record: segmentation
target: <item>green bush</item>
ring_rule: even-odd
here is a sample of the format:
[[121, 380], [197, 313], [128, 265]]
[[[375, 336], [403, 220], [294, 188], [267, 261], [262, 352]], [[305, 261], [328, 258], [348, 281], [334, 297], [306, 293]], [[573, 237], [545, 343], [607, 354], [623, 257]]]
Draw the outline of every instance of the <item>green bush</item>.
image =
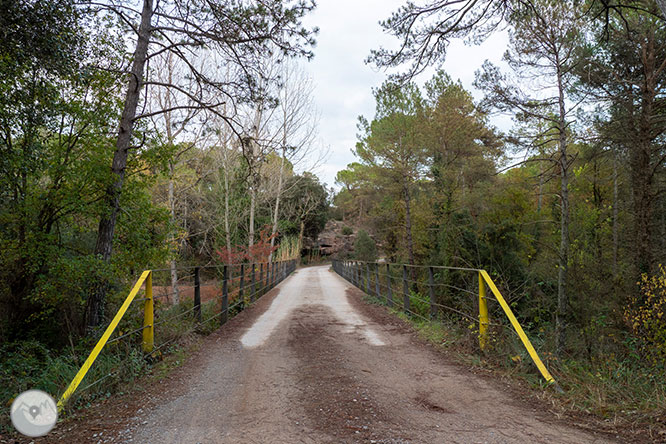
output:
[[349, 235], [353, 234], [353, 229], [347, 226], [344, 226], [342, 229], [342, 234], [346, 236]]
[[359, 230], [357, 238], [354, 247], [354, 251], [356, 259], [358, 260], [371, 262], [377, 260], [377, 253], [376, 246], [374, 241], [365, 230]]

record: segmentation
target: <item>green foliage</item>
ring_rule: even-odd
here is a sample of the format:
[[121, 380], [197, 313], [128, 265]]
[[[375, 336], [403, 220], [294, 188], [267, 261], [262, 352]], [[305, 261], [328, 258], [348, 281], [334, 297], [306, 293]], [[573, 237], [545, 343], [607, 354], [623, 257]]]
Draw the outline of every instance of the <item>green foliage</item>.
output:
[[409, 295], [410, 303], [410, 311], [419, 316], [423, 318], [429, 318], [430, 312], [430, 305], [427, 298], [418, 292], [410, 289], [410, 297]]
[[306, 173], [291, 177], [286, 181], [285, 188], [286, 192], [283, 200], [282, 211], [282, 218], [292, 221], [294, 229], [298, 223], [298, 231], [286, 231], [283, 235], [296, 235], [300, 238], [306, 236], [312, 239], [316, 239], [318, 235], [323, 229], [328, 219], [328, 194], [325, 188], [319, 181], [317, 177], [310, 173]]
[[[123, 41], [106, 17], [87, 19], [73, 1], [58, 0], [42, 3], [8, 1], [1, 20], [14, 21], [3, 28], [14, 30], [4, 35], [0, 49], [0, 95], [0, 147], [4, 153], [0, 161], [0, 289], [0, 342], [36, 337], [52, 346], [60, 346], [81, 333], [83, 301], [91, 291], [92, 278], [105, 276], [113, 282], [150, 262], [164, 259], [165, 212], [152, 202], [150, 194], [151, 175], [137, 172], [151, 166], [154, 159], [147, 149], [129, 165], [126, 176], [126, 192], [120, 197], [123, 208], [113, 264], [105, 264], [92, 257], [98, 221], [104, 209], [101, 205], [112, 176], [109, 167], [113, 145], [109, 128], [117, 122], [123, 100], [117, 92], [124, 80], [113, 67], [123, 65]], [[95, 66], [108, 66], [107, 70], [89, 69]]]
[[359, 230], [354, 246], [354, 250], [355, 258], [362, 261], [372, 262], [377, 259], [377, 254], [376, 245], [374, 241], [365, 230]]
[[[464, 89], [441, 72], [426, 84], [418, 113], [404, 114], [404, 91], [392, 102], [379, 96], [377, 118], [371, 123], [361, 120], [362, 136], [356, 151], [360, 163], [352, 163], [336, 177], [341, 189], [333, 199], [344, 215], [377, 235], [388, 262], [407, 262], [407, 202], [404, 184], [408, 184], [414, 257], [417, 263], [487, 269], [511, 306], [538, 351], [559, 382], [572, 390], [575, 402], [598, 414], [622, 413], [627, 419], [634, 406], [654, 413], [664, 406], [664, 385], [650, 386], [650, 382], [664, 375], [666, 275], [661, 267], [643, 275], [638, 286], [632, 274], [647, 261], [636, 259], [636, 227], [644, 232], [646, 209], [634, 210], [638, 200], [654, 206], [648, 218], [651, 231], [649, 248], [658, 258], [666, 258], [663, 223], [666, 218], [666, 200], [635, 191], [648, 185], [664, 190], [663, 146], [650, 142], [641, 147], [642, 159], [653, 166], [652, 172], [637, 174], [638, 160], [629, 150], [637, 149], [636, 132], [617, 125], [616, 119], [632, 119], [627, 113], [639, 113], [637, 97], [624, 101], [631, 91], [617, 89], [611, 113], [597, 109], [594, 122], [578, 119], [585, 138], [576, 143], [574, 124], [567, 131], [569, 213], [568, 302], [566, 349], [557, 354], [556, 320], [562, 215], [560, 172], [551, 124], [542, 124], [526, 115], [520, 117], [521, 128], [509, 142], [522, 151], [521, 141], [529, 135], [539, 148], [521, 164], [504, 170], [502, 155], [511, 151], [485, 122], [487, 118]], [[465, 353], [478, 353], [478, 326], [454, 310], [475, 318], [478, 314], [470, 294], [477, 291], [476, 277], [454, 269], [435, 272], [436, 300], [452, 310], [441, 308], [440, 320], [452, 333]], [[509, 329], [491, 328], [491, 345], [484, 355], [469, 359], [523, 374], [530, 381], [539, 385], [539, 377], [524, 350]], [[612, 47], [618, 54], [606, 54], [606, 49], [593, 46], [585, 50], [597, 51], [590, 75], [583, 83], [593, 82], [598, 93], [604, 92], [607, 56], [622, 70], [642, 78], [641, 61], [632, 59], [639, 47], [614, 37]], [[413, 311], [428, 317], [429, 308], [419, 295], [428, 294], [426, 275], [416, 269], [410, 276], [410, 300]], [[596, 132], [618, 142], [615, 146], [588, 141], [587, 134]], [[416, 152], [395, 142], [398, 133], [407, 138], [414, 134]], [[520, 109], [527, 114], [542, 113], [546, 120], [553, 116], [534, 103]], [[491, 319], [498, 322], [506, 318], [497, 305], [490, 303]], [[413, 153], [420, 153], [416, 169], [405, 168]], [[649, 27], [650, 17], [641, 32], [646, 36], [658, 31]], [[640, 178], [651, 177], [656, 181], [646, 185]], [[632, 51], [632, 56], [622, 60], [622, 51]], [[488, 83], [495, 93], [501, 92], [492, 81]], [[429, 331], [431, 337], [446, 336]], [[612, 79], [611, 88], [621, 87]], [[654, 54], [661, 58], [662, 47]], [[650, 138], [662, 133], [651, 131]], [[568, 85], [575, 80], [568, 74]]]
[[643, 355], [656, 365], [663, 364], [666, 359], [666, 268], [660, 264], [658, 274], [650, 276], [646, 274], [642, 275], [640, 283], [641, 289], [641, 294], [633, 297], [625, 309], [624, 318], [639, 341], [638, 345]]
[[353, 234], [353, 230], [351, 227], [345, 226], [342, 229], [342, 234], [346, 236], [351, 235]]

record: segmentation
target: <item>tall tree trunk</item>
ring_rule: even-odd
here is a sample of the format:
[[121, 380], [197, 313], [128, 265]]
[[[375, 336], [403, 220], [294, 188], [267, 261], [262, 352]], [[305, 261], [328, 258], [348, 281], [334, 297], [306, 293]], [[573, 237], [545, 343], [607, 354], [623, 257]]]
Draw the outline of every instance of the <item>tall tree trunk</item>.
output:
[[360, 225], [362, 225], [363, 219], [363, 204], [364, 200], [362, 196], [359, 200], [359, 204], [358, 223]]
[[259, 138], [261, 134], [262, 104], [257, 105], [255, 117], [255, 128], [254, 139], [252, 145], [251, 163], [250, 170], [250, 211], [248, 237], [248, 246], [252, 247], [254, 244], [255, 226], [254, 222], [255, 216], [256, 194], [256, 189], [258, 184], [259, 176], [258, 170], [260, 161], [259, 156]]
[[537, 207], [537, 219], [534, 228], [534, 232], [535, 244], [539, 244], [541, 236], [541, 217], [543, 201], [543, 187], [544, 179], [543, 162], [539, 162], [539, 182], [538, 186]]
[[[124, 106], [119, 125], [117, 142], [112, 165], [112, 171], [115, 181], [107, 188], [105, 203], [108, 211], [101, 217], [98, 229], [98, 236], [94, 253], [107, 262], [111, 260], [114, 234], [120, 204], [120, 197], [124, 180], [137, 106], [139, 101], [151, 31], [151, 21], [153, 13], [153, 0], [144, 0], [134, 56], [128, 84]], [[86, 324], [90, 327], [98, 326], [101, 322], [108, 283], [101, 283], [95, 291], [91, 292], [87, 302], [86, 317]]]
[[408, 252], [409, 260], [409, 265], [415, 265], [414, 249], [413, 244], [412, 232], [411, 209], [411, 198], [408, 185], [405, 181], [403, 184], [403, 192], [405, 204], [405, 227]]
[[[170, 212], [171, 222], [175, 227], [176, 221], [175, 205], [174, 184], [174, 168], [173, 161], [169, 161], [169, 171], [170, 173], [168, 187], [168, 197]], [[172, 301], [174, 305], [179, 303], [178, 277], [176, 260], [174, 257], [170, 262], [171, 285], [173, 294], [173, 298]], [[171, 242], [175, 247], [177, 252], [178, 248], [176, 244], [177, 240], [175, 232], [171, 234]]]
[[557, 311], [556, 316], [556, 346], [558, 355], [561, 356], [564, 350], [566, 343], [566, 327], [569, 301], [567, 292], [568, 276], [569, 234], [569, 218], [570, 218], [568, 185], [569, 180], [568, 171], [569, 167], [567, 155], [566, 116], [564, 90], [560, 71], [558, 68], [559, 109], [559, 142], [561, 189], [561, 233], [559, 255]]
[[224, 217], [225, 235], [226, 247], [229, 255], [231, 251], [231, 238], [230, 234], [229, 211], [229, 181], [227, 169], [228, 167], [228, 154], [226, 145], [226, 141], [223, 147], [224, 153], [224, 165], [223, 169], [224, 173], [224, 188], [225, 192], [224, 205]]
[[638, 126], [637, 143], [630, 151], [630, 160], [633, 199], [635, 244], [634, 249], [635, 278], [637, 281], [641, 273], [650, 273], [653, 263], [653, 251], [651, 242], [653, 209], [653, 171], [651, 159], [652, 155], [652, 134], [654, 130], [654, 120], [657, 112], [655, 108], [656, 93], [658, 78], [654, 29], [647, 33], [645, 40], [641, 44], [641, 59], [644, 75], [644, 84], [642, 85], [640, 114], [638, 118]]
[[[612, 225], [613, 258], [613, 279], [615, 284], [619, 282], [618, 275], [618, 261], [619, 239], [619, 223], [618, 219], [619, 211], [619, 200], [618, 177], [618, 167], [617, 150], [613, 150], [613, 202]], [[613, 287], [617, 290], [616, 285]]]
[[[283, 174], [285, 159], [285, 153], [283, 149], [283, 154], [281, 160], [278, 181], [278, 185], [274, 211], [273, 218], [273, 223], [271, 235], [271, 253], [269, 257], [269, 261], [273, 256], [272, 249], [274, 247], [275, 239], [275, 234], [277, 233], [279, 213], [279, 208], [282, 189], [283, 183]], [[283, 141], [285, 148], [286, 146], [286, 137]]]
[[[171, 222], [172, 226], [176, 226], [175, 198], [174, 187], [174, 177], [175, 173], [174, 160], [169, 160], [169, 173], [168, 196]], [[170, 262], [170, 266], [171, 284], [173, 296], [172, 301], [174, 305], [179, 303], [178, 277], [176, 260], [174, 257]], [[174, 141], [174, 136], [172, 130], [171, 112], [164, 113], [165, 125], [168, 145], [173, 145]], [[171, 56], [168, 60], [168, 84], [172, 83], [173, 68]], [[169, 91], [165, 92], [165, 109], [171, 109], [171, 96]], [[171, 237], [171, 242], [175, 247], [177, 253], [178, 251], [176, 233], [172, 232]]]
[[644, 145], [632, 151], [631, 159], [632, 173], [632, 186], [634, 213], [634, 230], [635, 236], [634, 261], [637, 275], [650, 272], [653, 260], [653, 254], [651, 242], [651, 233], [653, 212], [652, 191], [652, 180], [650, 170], [649, 148]]
[[248, 242], [248, 246], [251, 247], [254, 245], [254, 240], [255, 230], [254, 226], [255, 222], [255, 211], [256, 195], [255, 188], [253, 185], [250, 191], [250, 208], [249, 223]]
[[299, 240], [299, 245], [303, 245], [304, 232], [305, 224], [305, 220], [303, 219], [300, 220]]

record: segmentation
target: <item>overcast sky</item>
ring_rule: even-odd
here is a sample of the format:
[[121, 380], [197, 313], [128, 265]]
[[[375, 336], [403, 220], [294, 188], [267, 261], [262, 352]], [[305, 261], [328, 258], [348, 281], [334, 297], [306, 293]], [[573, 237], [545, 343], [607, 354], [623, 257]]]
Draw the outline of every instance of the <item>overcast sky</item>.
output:
[[[374, 102], [371, 89], [382, 84], [388, 74], [363, 63], [371, 49], [381, 46], [395, 48], [399, 42], [391, 36], [384, 34], [378, 22], [386, 18], [404, 2], [400, 0], [320, 0], [316, 9], [305, 21], [306, 25], [320, 27], [314, 60], [303, 63], [304, 69], [311, 75], [315, 85], [315, 103], [321, 115], [319, 132], [322, 144], [331, 148], [327, 162], [319, 167], [316, 172], [322, 181], [329, 186], [333, 186], [336, 173], [355, 160], [351, 150], [355, 146], [357, 130], [356, 125], [358, 116], [363, 115], [371, 119], [374, 115]], [[455, 42], [450, 48], [443, 68], [454, 80], [460, 79], [466, 89], [470, 90], [478, 100], [482, 95], [472, 87], [475, 72], [487, 58], [497, 64], [506, 48], [507, 40], [505, 34], [498, 34], [480, 46], [466, 46], [460, 42]], [[507, 130], [510, 124], [506, 117], [497, 117], [492, 121], [497, 126]], [[425, 81], [433, 74], [433, 70], [416, 80], [420, 83]]]

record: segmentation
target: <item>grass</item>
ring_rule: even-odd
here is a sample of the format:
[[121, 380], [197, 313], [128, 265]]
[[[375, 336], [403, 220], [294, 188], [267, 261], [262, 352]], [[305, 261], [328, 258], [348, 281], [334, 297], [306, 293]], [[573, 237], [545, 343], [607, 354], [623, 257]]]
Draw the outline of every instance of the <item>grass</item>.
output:
[[[444, 349], [460, 363], [467, 366], [491, 371], [501, 378], [507, 378], [538, 391], [538, 397], [544, 399], [561, 413], [579, 417], [581, 413], [589, 417], [600, 427], [616, 433], [620, 432], [640, 440], [662, 442], [666, 441], [666, 363], [650, 365], [635, 355], [625, 358], [619, 358], [614, 354], [592, 360], [579, 358], [556, 359], [552, 354], [543, 352], [547, 347], [542, 335], [527, 333], [550, 371], [564, 390], [562, 395], [553, 390], [549, 390], [516, 335], [508, 331], [495, 329], [491, 331], [491, 345], [489, 350], [481, 352], [477, 346], [478, 332], [476, 325], [470, 328], [470, 320], [452, 317], [428, 321], [413, 315], [407, 315], [400, 309], [392, 308], [392, 313], [410, 323], [424, 340]], [[363, 298], [366, 302], [385, 306], [384, 301], [365, 294]], [[417, 307], [418, 312], [428, 313], [424, 307]]]

